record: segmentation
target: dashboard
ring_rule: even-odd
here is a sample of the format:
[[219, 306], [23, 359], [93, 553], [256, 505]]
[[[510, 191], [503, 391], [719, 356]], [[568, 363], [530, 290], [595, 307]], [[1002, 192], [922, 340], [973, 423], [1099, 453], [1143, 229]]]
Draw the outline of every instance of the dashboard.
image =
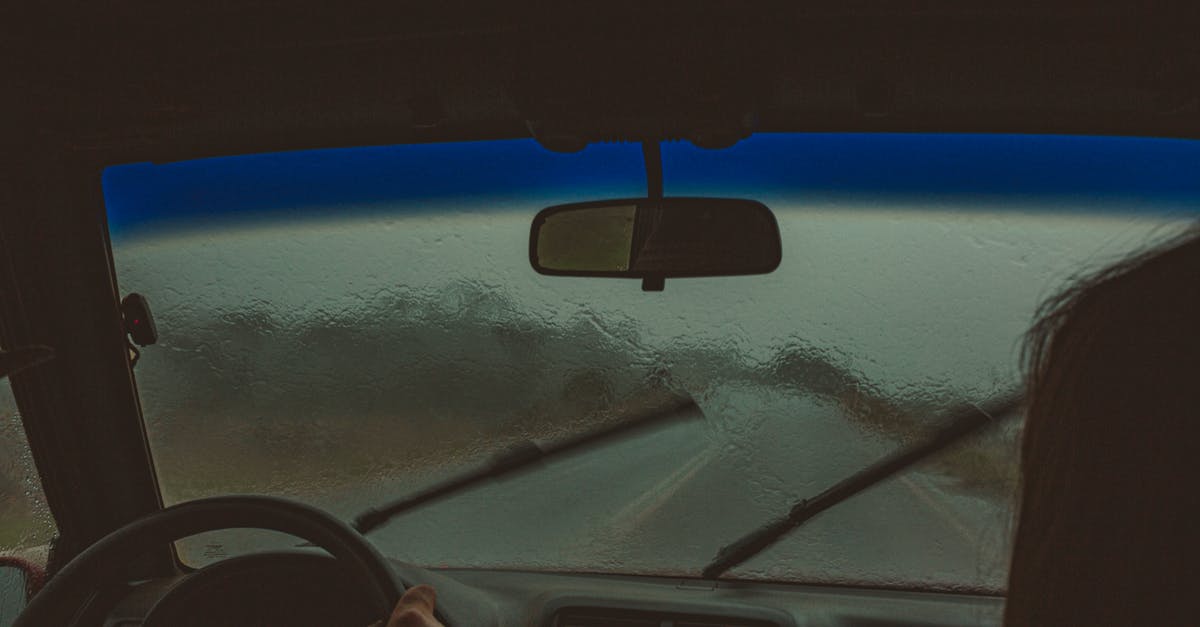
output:
[[[431, 570], [393, 561], [393, 569], [409, 584], [427, 583], [438, 589], [438, 616], [453, 627], [801, 627], [1000, 626], [1004, 601], [1001, 597], [772, 583], [709, 581], [676, 578], [486, 570]], [[372, 619], [360, 592], [350, 588], [336, 561], [316, 552], [260, 553], [227, 560], [182, 576], [135, 583], [123, 589], [100, 623], [107, 627], [183, 627], [204, 625], [366, 627]]]

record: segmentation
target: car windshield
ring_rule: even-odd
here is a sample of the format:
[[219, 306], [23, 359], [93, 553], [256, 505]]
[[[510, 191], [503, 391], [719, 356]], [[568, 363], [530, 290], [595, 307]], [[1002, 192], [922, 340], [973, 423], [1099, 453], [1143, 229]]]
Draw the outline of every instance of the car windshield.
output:
[[[1126, 138], [953, 135], [759, 134], [723, 151], [667, 142], [662, 149], [666, 195], [738, 197], [761, 201], [775, 212], [782, 238], [783, 263], [768, 275], [668, 280], [663, 292], [643, 292], [637, 280], [540, 276], [529, 267], [528, 228], [536, 211], [551, 204], [644, 195], [646, 178], [638, 144], [598, 144], [572, 154], [549, 153], [531, 139], [310, 151], [109, 167], [104, 188], [119, 289], [148, 297], [161, 340], [141, 350], [135, 371], [153, 457], [166, 503], [232, 492], [285, 495], [310, 502], [345, 518], [468, 469], [525, 439], [553, 443], [615, 420], [636, 399], [681, 392], [694, 398], [703, 414], [481, 485], [398, 517], [369, 536], [387, 556], [427, 566], [696, 576], [720, 547], [905, 443], [921, 438], [952, 407], [996, 398], [1018, 388], [1020, 343], [1040, 301], [1077, 275], [1169, 236], [1195, 218], [1200, 192], [1198, 142]], [[1013, 523], [1019, 419], [967, 441], [822, 514], [766, 551], [727, 573], [728, 578], [1003, 592]], [[179, 543], [180, 558], [193, 565], [242, 551], [296, 544], [266, 532], [205, 534]]]

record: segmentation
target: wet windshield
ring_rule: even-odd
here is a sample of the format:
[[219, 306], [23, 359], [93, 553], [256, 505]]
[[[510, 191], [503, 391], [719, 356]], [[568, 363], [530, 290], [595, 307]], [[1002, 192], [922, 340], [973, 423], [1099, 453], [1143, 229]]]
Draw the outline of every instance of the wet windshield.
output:
[[[696, 576], [721, 546], [929, 429], [947, 407], [994, 398], [1017, 386], [1019, 342], [1039, 301], [1072, 276], [1172, 233], [1196, 214], [1200, 147], [1190, 142], [1129, 139], [976, 136], [759, 135], [721, 152], [668, 143], [663, 148], [666, 194], [753, 198], [775, 211], [783, 241], [783, 263], [769, 276], [669, 280], [663, 293], [642, 292], [637, 281], [542, 276], [528, 266], [529, 220], [548, 204], [643, 195], [645, 179], [638, 145], [596, 145], [576, 154], [551, 154], [529, 140], [320, 151], [108, 168], [105, 189], [119, 289], [148, 296], [162, 340], [143, 350], [136, 373], [152, 450], [166, 502], [236, 491], [299, 497], [346, 518], [462, 471], [522, 440], [554, 441], [592, 430], [640, 399], [678, 392], [693, 397], [704, 415], [494, 481], [394, 519], [370, 536], [386, 555], [424, 565]], [[777, 545], [727, 573], [734, 578], [1000, 591], [1006, 576], [1017, 459], [1012, 426], [968, 441], [818, 517]], [[180, 542], [181, 558], [194, 565], [244, 550], [293, 544], [266, 533], [224, 532]]]

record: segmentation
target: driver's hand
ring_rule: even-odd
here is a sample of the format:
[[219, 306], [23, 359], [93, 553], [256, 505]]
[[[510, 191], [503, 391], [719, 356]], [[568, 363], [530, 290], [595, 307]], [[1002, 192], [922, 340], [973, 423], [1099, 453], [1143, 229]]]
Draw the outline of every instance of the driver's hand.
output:
[[[398, 602], [385, 627], [445, 627], [433, 616], [436, 602], [436, 591], [429, 585], [419, 585], [406, 590]], [[376, 622], [370, 627], [380, 627], [382, 623]]]

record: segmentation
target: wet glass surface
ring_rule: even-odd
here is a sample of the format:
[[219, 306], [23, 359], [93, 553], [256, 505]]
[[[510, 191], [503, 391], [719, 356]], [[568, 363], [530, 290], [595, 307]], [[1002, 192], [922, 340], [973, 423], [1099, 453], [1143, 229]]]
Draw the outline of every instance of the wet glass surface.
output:
[[[144, 350], [136, 374], [165, 501], [237, 492], [287, 494], [345, 517], [468, 468], [523, 439], [549, 442], [618, 418], [624, 400], [671, 389], [692, 395], [704, 416], [490, 483], [398, 518], [370, 536], [387, 555], [425, 565], [695, 575], [719, 547], [906, 442], [922, 437], [948, 407], [1002, 396], [1016, 386], [1020, 340], [1039, 302], [1081, 271], [1095, 269], [1176, 230], [1185, 216], [1105, 210], [1067, 199], [968, 199], [933, 206], [902, 199], [814, 199], [776, 187], [759, 193], [742, 181], [720, 194], [760, 199], [776, 212], [783, 240], [783, 263], [769, 276], [668, 280], [664, 293], [642, 293], [637, 281], [541, 276], [528, 267], [529, 220], [544, 205], [584, 199], [537, 192], [497, 200], [463, 199], [397, 203], [308, 208], [301, 219], [191, 221], [186, 227], [117, 234], [113, 247], [121, 291], [145, 293], [156, 316], [161, 342]], [[1016, 463], [1017, 422], [968, 442], [824, 514], [771, 549], [729, 573], [732, 577], [996, 591], [1005, 585]], [[273, 534], [237, 532], [199, 536], [180, 544], [182, 558], [194, 565], [250, 549], [294, 544]], [[596, 198], [630, 196], [625, 183], [589, 187]], [[712, 192], [711, 181], [679, 192]]]
[[44, 566], [48, 555], [48, 546], [56, 531], [55, 523], [49, 511], [12, 391], [7, 381], [0, 381], [0, 555], [20, 557]]

